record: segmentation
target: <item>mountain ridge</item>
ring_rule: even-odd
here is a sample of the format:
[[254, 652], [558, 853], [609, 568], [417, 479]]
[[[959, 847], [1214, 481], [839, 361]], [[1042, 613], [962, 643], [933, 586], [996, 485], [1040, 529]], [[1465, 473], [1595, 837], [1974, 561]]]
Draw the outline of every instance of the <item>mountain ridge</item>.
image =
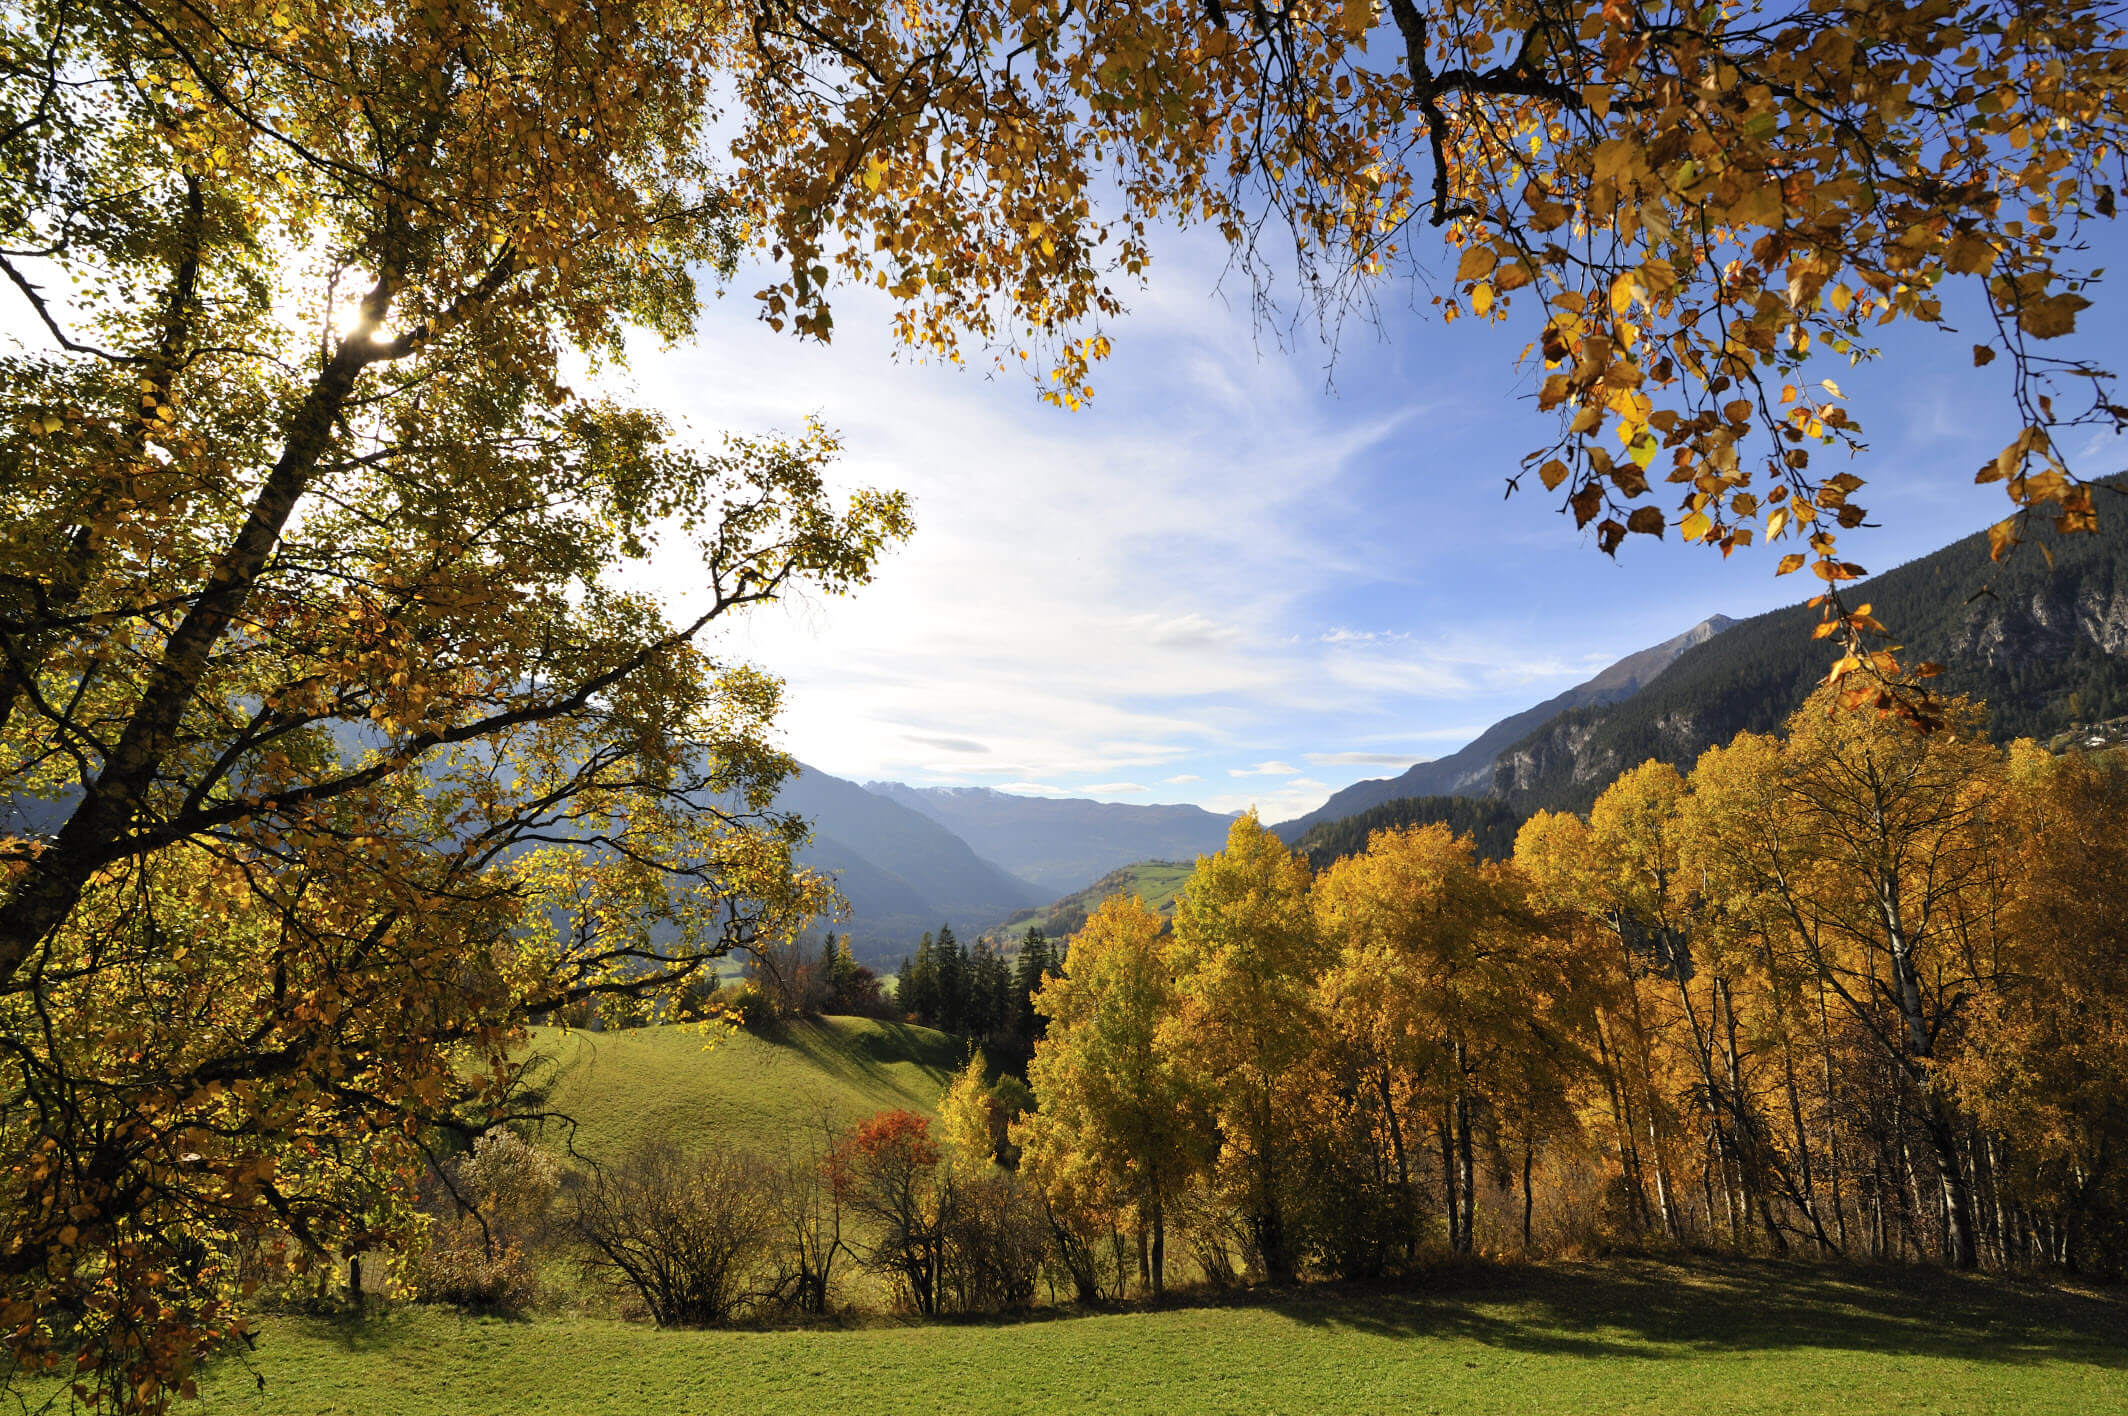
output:
[[1707, 617], [1678, 635], [1620, 658], [1589, 679], [1527, 709], [1495, 722], [1457, 752], [1415, 765], [1395, 778], [1367, 779], [1339, 790], [1313, 811], [1271, 827], [1290, 847], [1310, 830], [1398, 800], [1427, 797], [1489, 795], [1494, 765], [1500, 754], [1563, 713], [1630, 698], [1656, 679], [1678, 658], [1739, 622], [1718, 614]]
[[[1975, 533], [1861, 582], [1849, 591], [1897, 636], [1908, 664], [1934, 659], [1946, 669], [1929, 687], [1939, 693], [1972, 695], [1988, 703], [1992, 736], [2049, 738], [2074, 726], [2128, 714], [2128, 517], [2103, 517], [2098, 532], [2064, 537], [2046, 529], [2036, 538], [2052, 556], [2052, 565], [2031, 545], [2000, 565], [1992, 560], [1986, 533]], [[1523, 809], [1585, 809], [1618, 772], [1653, 757], [1687, 769], [1702, 750], [1742, 731], [1775, 731], [1823, 678], [1835, 653], [1810, 635], [1820, 612], [1798, 604], [1739, 621], [1717, 639], [1687, 650], [1641, 693], [1615, 704], [1569, 709], [1502, 751], [1485, 793]]]
[[1220, 814], [1189, 804], [1144, 804], [1099, 802], [1092, 799], [1022, 796], [986, 787], [914, 787], [897, 781], [871, 781], [864, 789], [923, 815], [971, 843], [977, 854], [1010, 874], [1051, 892], [1052, 899], [1087, 886], [1118, 867], [1149, 859], [1186, 860], [1221, 849], [1236, 813]]

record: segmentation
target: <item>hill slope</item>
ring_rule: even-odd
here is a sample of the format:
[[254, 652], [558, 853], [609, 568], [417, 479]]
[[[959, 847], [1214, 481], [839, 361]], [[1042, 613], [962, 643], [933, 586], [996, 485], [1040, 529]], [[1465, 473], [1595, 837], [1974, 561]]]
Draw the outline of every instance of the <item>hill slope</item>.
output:
[[1394, 800], [1447, 795], [1482, 796], [1490, 792], [1494, 765], [1500, 753], [1548, 722], [1570, 711], [1629, 699], [1650, 684], [1683, 654], [1715, 638], [1736, 622], [1717, 614], [1666, 641], [1623, 657], [1587, 681], [1494, 724], [1465, 747], [1446, 757], [1417, 764], [1396, 778], [1363, 780], [1339, 791], [1314, 811], [1271, 828], [1289, 846], [1317, 825], [1333, 822]]
[[[1863, 582], [1853, 594], [1895, 633], [1909, 661], [1934, 660], [1947, 666], [1934, 687], [1987, 700], [1995, 737], [2048, 737], [2073, 725], [2128, 714], [2128, 516], [2114, 504], [2097, 535], [2044, 538], [2055, 559], [2052, 573], [2036, 548], [2026, 547], [2004, 566], [1991, 562], [1983, 533]], [[1809, 636], [1819, 612], [1801, 605], [1751, 618], [1685, 653], [1639, 695], [1615, 704], [1567, 711], [1511, 747], [1499, 757], [1489, 791], [1520, 808], [1584, 809], [1618, 772], [1653, 756], [1685, 768], [1707, 747], [1741, 731], [1777, 728], [1822, 678], [1834, 652]]]
[[916, 788], [897, 782], [870, 782], [866, 788], [932, 818], [976, 846], [980, 854], [1017, 876], [1055, 894], [1078, 889], [1119, 866], [1148, 859], [1185, 860], [1220, 849], [1234, 818], [1190, 805], [1142, 805], [1020, 796], [987, 788]]
[[[961, 1041], [926, 1028], [859, 1018], [831, 1017], [791, 1022], [774, 1040], [743, 1033], [716, 1035], [688, 1027], [651, 1027], [604, 1032], [535, 1029], [534, 1048], [556, 1060], [559, 1070], [551, 1105], [577, 1122], [573, 1145], [579, 1153], [604, 1162], [653, 1137], [669, 1139], [686, 1148], [713, 1144], [774, 1151], [826, 1109], [843, 1121], [857, 1121], [884, 1109], [907, 1109], [928, 1115], [964, 1056]], [[569, 1140], [565, 1129], [550, 1127], [550, 1139], [559, 1146]]]
[[990, 933], [990, 937], [1010, 945], [1029, 927], [1039, 927], [1052, 939], [1063, 939], [1083, 927], [1086, 917], [1112, 896], [1136, 894], [1162, 916], [1171, 915], [1178, 895], [1195, 864], [1149, 859], [1112, 870], [1097, 881], [1038, 910], [1021, 912]]

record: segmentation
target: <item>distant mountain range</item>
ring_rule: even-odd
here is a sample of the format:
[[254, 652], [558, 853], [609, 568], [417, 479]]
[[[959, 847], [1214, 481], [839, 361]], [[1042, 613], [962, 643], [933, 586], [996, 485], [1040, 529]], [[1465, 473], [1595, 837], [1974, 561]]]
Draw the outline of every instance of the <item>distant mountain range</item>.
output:
[[859, 785], [808, 766], [778, 794], [777, 808], [807, 817], [815, 833], [799, 859], [833, 876], [851, 908], [843, 928], [860, 960], [890, 964], [914, 948], [921, 935], [947, 922], [968, 938], [1014, 917], [1026, 922], [1040, 908], [1123, 866], [1150, 858], [1186, 862], [1221, 848], [1234, 818], [1186, 805], [1140, 805], [1018, 796], [985, 788], [921, 788], [885, 781]]
[[816, 769], [805, 767], [778, 792], [776, 808], [804, 816], [813, 826], [812, 840], [799, 854], [801, 862], [833, 877], [849, 905], [849, 917], [835, 928], [848, 934], [853, 952], [863, 963], [890, 963], [914, 947], [922, 933], [948, 923], [969, 932], [1044, 903], [1055, 895], [978, 856], [959, 835], [902, 803]]
[[1343, 819], [1396, 800], [1434, 796], [1484, 796], [1490, 794], [1496, 761], [1501, 754], [1550, 721], [1571, 710], [1602, 706], [1630, 698], [1660, 675], [1685, 652], [1711, 640], [1736, 622], [1716, 614], [1671, 639], [1621, 658], [1590, 679], [1539, 704], [1493, 724], [1469, 744], [1449, 756], [1418, 764], [1395, 778], [1362, 780], [1332, 795], [1321, 808], [1271, 828], [1288, 845], [1296, 843], [1314, 827]]
[[928, 816], [969, 842], [979, 842], [983, 855], [1018, 877], [1049, 890], [1051, 898], [1078, 889], [1119, 865], [1150, 859], [1187, 861], [1222, 848], [1235, 814], [1218, 815], [1192, 805], [1141, 805], [1020, 796], [985, 788], [916, 788], [897, 782], [874, 782], [866, 789]]

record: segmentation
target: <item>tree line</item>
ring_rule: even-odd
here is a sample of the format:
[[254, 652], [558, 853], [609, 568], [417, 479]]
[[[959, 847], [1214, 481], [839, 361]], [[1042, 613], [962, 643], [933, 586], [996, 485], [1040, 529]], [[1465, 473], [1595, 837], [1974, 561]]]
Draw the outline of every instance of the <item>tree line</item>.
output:
[[1047, 1200], [1063, 1245], [1132, 1236], [1142, 1283], [1160, 1291], [1179, 1235], [1199, 1275], [1389, 1274], [1440, 1252], [1580, 1250], [1621, 1242], [2004, 1268], [2043, 1265], [2119, 1274], [2128, 1244], [2128, 754], [2052, 756], [2028, 742], [1991, 746], [1977, 705], [1949, 700], [1944, 727], [1923, 732], [1898, 716], [1834, 711], [1822, 692], [1775, 735], [1742, 733], [1683, 772], [1652, 761], [1615, 779], [1586, 816], [1541, 812], [1521, 828], [1510, 860], [1493, 863], [1440, 823], [1376, 832], [1365, 849], [1316, 872], [1247, 816], [1192, 876], [1170, 929], [1138, 900], [1104, 903], [1034, 1001], [1049, 1027], [1029, 1070], [1037, 1107], [1012, 1128], [1025, 1175]]
[[915, 1023], [972, 1039], [986, 1048], [994, 1060], [1016, 1068], [1022, 1066], [1045, 1027], [1032, 999], [1044, 981], [1062, 970], [1062, 945], [1053, 945], [1041, 927], [1029, 926], [1010, 959], [988, 939], [979, 939], [972, 948], [963, 944], [948, 924], [922, 936], [916, 951], [904, 959], [894, 978], [896, 1011]]

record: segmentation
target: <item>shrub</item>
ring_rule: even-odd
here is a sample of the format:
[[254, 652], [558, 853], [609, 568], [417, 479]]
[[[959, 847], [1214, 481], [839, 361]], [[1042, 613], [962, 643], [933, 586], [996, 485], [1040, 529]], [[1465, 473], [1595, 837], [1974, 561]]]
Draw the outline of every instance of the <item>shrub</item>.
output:
[[985, 1311], [1024, 1306], [1032, 1300], [1049, 1247], [1048, 1217], [1029, 1187], [1013, 1172], [995, 1170], [984, 1177], [951, 1181], [951, 1202], [946, 1209], [944, 1283], [946, 1303], [961, 1311]]
[[771, 1222], [761, 1162], [739, 1151], [714, 1150], [688, 1156], [668, 1143], [651, 1143], [613, 1167], [594, 1173], [578, 1187], [571, 1227], [580, 1244], [584, 1269], [592, 1279], [635, 1292], [659, 1326], [707, 1326], [728, 1321], [752, 1295], [748, 1288], [768, 1250]]
[[431, 1206], [435, 1216], [426, 1245], [414, 1256], [408, 1272], [417, 1293], [426, 1299], [493, 1311], [518, 1312], [537, 1300], [537, 1282], [533, 1251], [546, 1236], [548, 1215], [559, 1186], [559, 1173], [552, 1158], [507, 1129], [480, 1136], [471, 1152], [448, 1165]]

